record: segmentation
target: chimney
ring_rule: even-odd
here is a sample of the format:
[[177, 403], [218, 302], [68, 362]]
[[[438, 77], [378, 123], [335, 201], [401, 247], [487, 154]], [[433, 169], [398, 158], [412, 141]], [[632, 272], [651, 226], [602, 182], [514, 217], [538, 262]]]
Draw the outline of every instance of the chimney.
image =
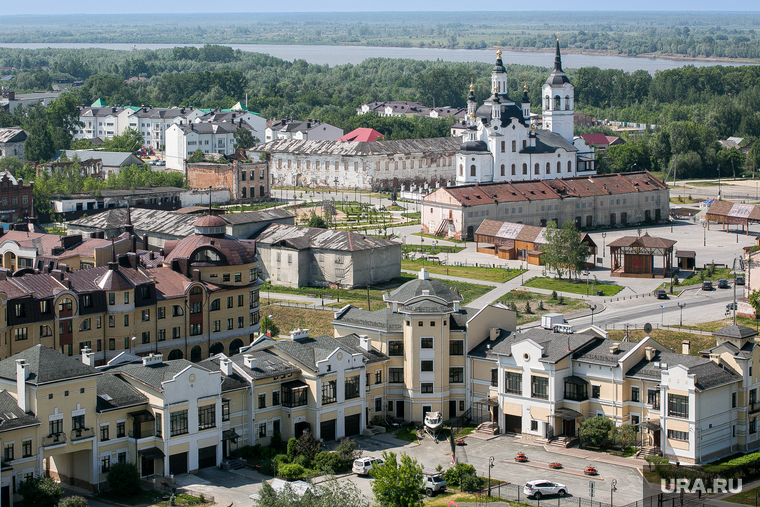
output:
[[398, 302], [394, 301], [392, 303], [392, 313], [397, 313], [398, 311]]
[[192, 280], [196, 282], [200, 282], [201, 281], [200, 276], [200, 272], [198, 269], [194, 269], [192, 272]]
[[495, 341], [498, 337], [500, 333], [500, 332], [499, 328], [490, 328], [490, 341]]
[[81, 352], [81, 359], [82, 363], [88, 366], [94, 366], [94, 354], [89, 347], [84, 347]]
[[690, 355], [690, 340], [686, 339], [682, 341], [682, 354], [685, 355]]
[[130, 252], [135, 253], [137, 249], [137, 236], [133, 235], [130, 238]]
[[646, 361], [652, 361], [654, 357], [655, 353], [655, 349], [652, 347], [646, 347], [645, 350]]
[[147, 366], [151, 365], [160, 364], [163, 362], [163, 355], [159, 353], [157, 354], [151, 353], [147, 356], [142, 356], [142, 362], [143, 366]]
[[367, 335], [359, 335], [359, 347], [366, 352], [370, 352], [370, 341]]
[[709, 355], [709, 359], [716, 364], [720, 364], [720, 355], [716, 353], [712, 353], [710, 354]]
[[293, 330], [290, 333], [290, 341], [302, 338], [308, 338], [309, 336], [309, 329], [304, 329], [301, 328]]
[[418, 279], [423, 280], [428, 280], [429, 278], [429, 276], [428, 272], [425, 268], [421, 268], [420, 272], [418, 276]]
[[459, 305], [460, 307], [460, 302], [458, 301], [454, 301], [453, 306], [454, 304], [454, 310], [455, 312], [459, 312], [460, 310]]
[[27, 404], [26, 381], [29, 375], [29, 364], [23, 359], [16, 359], [17, 369], [17, 403], [23, 412], [29, 411], [30, 409]]
[[614, 342], [609, 348], [610, 355], [611, 354], [616, 354], [619, 352], [620, 346], [618, 342]]
[[149, 235], [145, 234], [142, 239], [142, 249], [144, 250], [148, 250], [148, 236]]
[[252, 369], [256, 368], [256, 361], [255, 357], [251, 354], [244, 354], [243, 359], [244, 357], [244, 364], [246, 368]]
[[233, 374], [233, 368], [232, 364], [233, 364], [232, 360], [228, 358], [225, 358], [220, 360], [220, 367], [221, 371], [225, 376], [229, 376]]

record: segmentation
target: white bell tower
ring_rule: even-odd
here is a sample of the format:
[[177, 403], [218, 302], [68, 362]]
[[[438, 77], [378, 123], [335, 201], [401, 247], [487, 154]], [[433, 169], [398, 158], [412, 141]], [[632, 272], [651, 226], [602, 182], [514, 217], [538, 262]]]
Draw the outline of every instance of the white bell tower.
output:
[[494, 90], [494, 93], [502, 98], [507, 98], [507, 73], [502, 61], [502, 52], [500, 46], [497, 53], [497, 59], [492, 71], [491, 89]]
[[557, 37], [554, 68], [542, 88], [542, 112], [544, 129], [549, 130], [560, 135], [569, 142], [573, 143], [574, 109], [574, 88], [562, 69], [559, 41]]

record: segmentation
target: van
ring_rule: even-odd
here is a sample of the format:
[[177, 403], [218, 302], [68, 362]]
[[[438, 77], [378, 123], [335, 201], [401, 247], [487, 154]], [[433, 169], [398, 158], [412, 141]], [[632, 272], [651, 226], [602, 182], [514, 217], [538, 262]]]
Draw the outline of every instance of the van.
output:
[[446, 486], [446, 482], [443, 478], [442, 474], [438, 472], [430, 473], [425, 473], [423, 479], [423, 489], [428, 497], [431, 497], [438, 493], [445, 492]]
[[558, 324], [553, 326], [553, 332], [556, 333], [572, 334], [575, 332], [574, 331], [571, 325], [567, 324]]
[[541, 316], [541, 327], [549, 330], [553, 329], [555, 325], [565, 324], [565, 321], [563, 315], [558, 313], [548, 313]]

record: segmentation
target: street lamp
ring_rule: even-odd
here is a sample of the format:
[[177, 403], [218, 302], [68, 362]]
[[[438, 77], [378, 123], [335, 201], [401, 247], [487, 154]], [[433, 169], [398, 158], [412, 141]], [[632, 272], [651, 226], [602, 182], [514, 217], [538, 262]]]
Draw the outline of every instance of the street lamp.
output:
[[593, 325], [594, 310], [595, 311], [597, 307], [597, 305], [593, 304], [589, 304], [589, 308], [591, 311], [591, 325]]
[[661, 313], [661, 326], [665, 325], [664, 324], [664, 305], [660, 305]]
[[587, 279], [586, 295], [588, 298], [589, 292], [589, 274], [590, 274], [588, 270], [584, 270], [582, 273]]
[[707, 221], [708, 220], [702, 219], [701, 223], [703, 228], [703, 246], [706, 246], [706, 230], [708, 224]]
[[611, 483], [610, 498], [610, 506], [613, 506], [613, 495], [616, 490], [617, 480], [615, 479], [613, 479]]
[[603, 239], [603, 257], [606, 257], [606, 240], [607, 234], [606, 232], [602, 232], [601, 235]]
[[490, 458], [489, 456], [489, 464], [488, 475], [489, 473], [488, 480], [488, 495], [490, 498], [491, 494], [491, 468], [495, 467], [494, 463], [495, 459], [492, 455]]
[[432, 248], [431, 255], [435, 255], [435, 249], [437, 245], [437, 241], [436, 240], [432, 240]]
[[677, 303], [680, 309], [680, 327], [682, 327], [683, 323], [682, 315], [683, 309], [686, 305], [686, 303], [679, 303], [681, 302]]

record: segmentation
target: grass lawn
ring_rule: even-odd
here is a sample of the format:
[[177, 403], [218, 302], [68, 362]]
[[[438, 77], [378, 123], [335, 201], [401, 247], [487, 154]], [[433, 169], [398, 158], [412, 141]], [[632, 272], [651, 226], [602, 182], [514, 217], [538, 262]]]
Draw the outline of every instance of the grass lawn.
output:
[[429, 238], [431, 239], [447, 241], [457, 243], [466, 243], [466, 241], [459, 240], [454, 238], [450, 238], [437, 236], [430, 234], [424, 233], [414, 233], [411, 235], [417, 236], [421, 236], [424, 238]]
[[755, 506], [757, 501], [756, 496], [760, 491], [760, 487], [756, 487], [748, 490], [743, 490], [739, 493], [723, 499], [721, 500], [724, 501], [740, 504], [749, 505]]
[[[684, 196], [679, 195], [670, 198], [670, 202], [674, 204], [694, 204], [702, 202], [701, 200], [695, 199], [689, 195], [684, 197]], [[674, 192], [678, 190], [674, 190]]]
[[[682, 341], [687, 338], [690, 342], [690, 347], [691, 355], [698, 355], [699, 350], [704, 350], [715, 345], [715, 338], [710, 335], [700, 335], [668, 329], [653, 329], [649, 335], [653, 339], [678, 353], [682, 351]], [[640, 341], [648, 335], [643, 330], [630, 330], [629, 333], [631, 340], [636, 342]], [[625, 335], [625, 330], [608, 330], [610, 339], [615, 340], [622, 340]]]
[[477, 425], [471, 424], [462, 428], [455, 434], [454, 438], [460, 438], [469, 435], [475, 431]]
[[[731, 283], [733, 283], [733, 275], [730, 268], [715, 268], [713, 275], [709, 276], [705, 275], [705, 280], [712, 280], [716, 286], [718, 279], [727, 279]], [[679, 279], [679, 284], [675, 287], [688, 287], [696, 285], [700, 285], [702, 281], [699, 275], [700, 272], [704, 272], [704, 270], [698, 270], [695, 274], [685, 279]]]
[[[179, 494], [175, 496], [175, 506], [196, 506], [211, 505], [212, 503], [198, 497], [186, 494]], [[170, 505], [170, 501], [164, 501], [156, 504], [162, 507], [167, 507]]]
[[151, 505], [159, 503], [164, 498], [170, 496], [165, 493], [152, 490], [142, 490], [137, 494], [126, 497], [118, 495], [111, 491], [107, 492], [103, 492], [96, 496], [96, 500], [99, 497], [105, 500], [125, 505], [135, 506], [138, 505]]
[[[476, 500], [476, 496], [470, 493], [454, 492], [444, 492], [432, 498], [425, 500], [424, 505], [427, 507], [447, 507], [452, 502], [462, 505], [463, 503], [474, 504]], [[478, 499], [480, 503], [486, 502], [491, 503], [504, 503], [505, 500], [492, 496], [490, 498], [485, 495], [481, 495]], [[510, 507], [530, 507], [526, 504], [509, 501]], [[496, 496], [497, 490], [493, 489], [491, 494]], [[551, 502], [546, 503], [550, 504]]]
[[[733, 310], [728, 317], [720, 320], [692, 325], [684, 325], [684, 329], [692, 329], [713, 332], [725, 327], [733, 324]], [[757, 329], [759, 322], [755, 319], [744, 317], [737, 315], [737, 325], [740, 325]]]
[[273, 315], [273, 321], [279, 328], [280, 334], [286, 335], [292, 330], [299, 328], [308, 328], [311, 336], [333, 335], [333, 328], [331, 323], [334, 317], [334, 312], [328, 311], [289, 307], [285, 307], [277, 305], [271, 305], [266, 307], [262, 308], [262, 315]]
[[[517, 310], [517, 325], [521, 325], [533, 321], [539, 320], [541, 314], [550, 313], [552, 312], [565, 314], [584, 309], [588, 307], [585, 300], [565, 297], [560, 305], [560, 299], [552, 300], [550, 294], [542, 294], [522, 289], [516, 289], [511, 291], [497, 301], [509, 306], [513, 302]], [[530, 303], [532, 313], [525, 313], [526, 303]], [[537, 309], [540, 301], [543, 304], [544, 310]]]
[[411, 425], [407, 425], [394, 432], [393, 435], [397, 439], [409, 442], [418, 442], [417, 433], [415, 428]]
[[[567, 280], [562, 280], [544, 277], [536, 277], [524, 284], [524, 286], [544, 289], [585, 295], [587, 292], [591, 293], [592, 287], [589, 281], [588, 286], [585, 280], [576, 282]], [[603, 296], [614, 296], [625, 287], [619, 285], [605, 284], [598, 283], [594, 285], [594, 294], [599, 290], [603, 291]]]
[[452, 266], [440, 265], [419, 259], [417, 260], [402, 260], [402, 269], [418, 271], [424, 266], [430, 273], [437, 274], [455, 276], [464, 279], [476, 279], [501, 283], [512, 279], [521, 274], [522, 270], [516, 269]]
[[430, 255], [438, 256], [443, 259], [446, 253], [457, 253], [465, 249], [464, 247], [458, 246], [436, 246], [434, 250], [432, 245], [426, 244], [421, 247], [418, 245], [402, 245], [402, 249], [403, 253], [418, 252], [423, 251]]
[[402, 216], [407, 218], [414, 219], [421, 219], [421, 212], [408, 212], [406, 213], [402, 213]]

